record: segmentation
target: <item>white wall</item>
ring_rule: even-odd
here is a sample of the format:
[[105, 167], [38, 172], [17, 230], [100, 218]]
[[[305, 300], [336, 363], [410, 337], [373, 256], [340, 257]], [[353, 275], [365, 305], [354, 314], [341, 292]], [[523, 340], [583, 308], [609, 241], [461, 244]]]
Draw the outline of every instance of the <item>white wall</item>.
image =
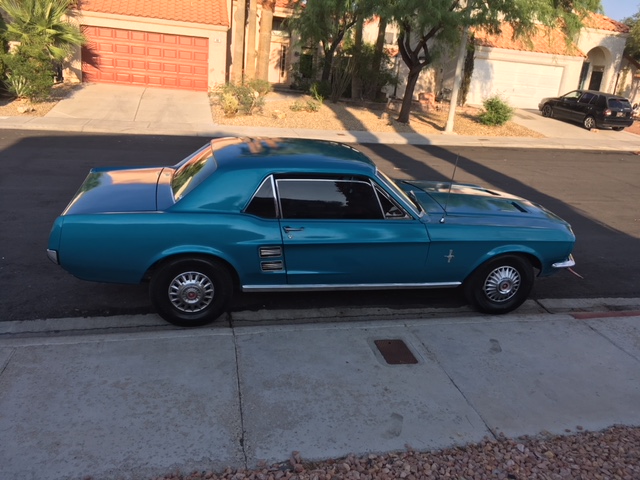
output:
[[474, 69], [471, 80], [467, 103], [471, 105], [481, 105], [484, 100], [496, 94], [501, 96], [513, 106], [520, 108], [536, 108], [540, 99], [547, 96], [556, 96], [576, 88], [583, 61], [582, 57], [556, 55], [483, 47], [476, 47]]
[[602, 61], [605, 65], [596, 65], [595, 62], [590, 66], [604, 66], [605, 69], [600, 90], [607, 92], [612, 93], [615, 87], [616, 78], [622, 62], [624, 49], [628, 35], [615, 32], [585, 28], [581, 32], [577, 42], [577, 47], [586, 54], [597, 47], [601, 47], [605, 58], [596, 59], [596, 61]]

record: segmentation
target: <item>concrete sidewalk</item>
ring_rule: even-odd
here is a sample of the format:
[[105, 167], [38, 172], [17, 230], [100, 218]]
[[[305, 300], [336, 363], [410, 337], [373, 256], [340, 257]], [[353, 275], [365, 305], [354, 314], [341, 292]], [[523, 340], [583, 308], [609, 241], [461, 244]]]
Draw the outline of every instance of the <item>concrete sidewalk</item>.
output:
[[[209, 328], [105, 334], [42, 336], [3, 335], [0, 339], [0, 478], [49, 480], [65, 478], [120, 479], [149, 478], [169, 472], [254, 467], [261, 462], [285, 462], [295, 450], [307, 461], [350, 455], [404, 450], [407, 445], [421, 451], [480, 441], [483, 437], [535, 435], [543, 431], [560, 434], [584, 429], [597, 430], [616, 424], [640, 425], [640, 317], [636, 311], [625, 314], [515, 314], [499, 317], [473, 315], [387, 321], [232, 327], [224, 323]], [[377, 344], [401, 339], [415, 357], [417, 363], [393, 365], [386, 361]], [[157, 316], [147, 319], [111, 317], [106, 323], [156, 323]], [[623, 299], [611, 308], [636, 305], [639, 299]], [[562, 310], [568, 302], [549, 300], [548, 308]]]
[[60, 101], [45, 117], [0, 117], [0, 128], [79, 132], [158, 135], [191, 135], [207, 137], [234, 136], [255, 136], [323, 139], [348, 143], [372, 143], [450, 146], [475, 146], [521, 148], [535, 148], [634, 151], [640, 150], [640, 137], [631, 133], [606, 130], [590, 132], [577, 125], [543, 117], [536, 111], [516, 110], [513, 121], [546, 136], [542, 139], [515, 137], [478, 137], [449, 134], [432, 134], [329, 130], [319, 130], [303, 128], [290, 129], [258, 127], [239, 127], [218, 125], [213, 122], [207, 93], [103, 84], [83, 84], [73, 95]]

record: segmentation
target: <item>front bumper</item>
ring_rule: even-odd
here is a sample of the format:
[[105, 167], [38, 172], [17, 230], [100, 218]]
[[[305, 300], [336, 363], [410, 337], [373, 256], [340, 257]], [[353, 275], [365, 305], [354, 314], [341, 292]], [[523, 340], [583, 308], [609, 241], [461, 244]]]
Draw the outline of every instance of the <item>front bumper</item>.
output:
[[55, 250], [51, 249], [47, 249], [47, 256], [51, 261], [57, 265], [59, 265], [58, 252]]
[[565, 260], [561, 262], [557, 262], [553, 264], [552, 263], [552, 267], [557, 269], [562, 268], [570, 268], [576, 265], [573, 255], [570, 254], [568, 258]]

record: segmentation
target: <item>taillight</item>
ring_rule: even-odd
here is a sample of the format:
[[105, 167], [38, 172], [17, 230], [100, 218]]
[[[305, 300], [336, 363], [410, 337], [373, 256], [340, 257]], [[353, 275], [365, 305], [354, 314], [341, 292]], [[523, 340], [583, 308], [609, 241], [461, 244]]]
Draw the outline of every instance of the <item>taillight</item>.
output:
[[606, 109], [604, 112], [604, 116], [611, 116], [612, 112], [610, 109]]

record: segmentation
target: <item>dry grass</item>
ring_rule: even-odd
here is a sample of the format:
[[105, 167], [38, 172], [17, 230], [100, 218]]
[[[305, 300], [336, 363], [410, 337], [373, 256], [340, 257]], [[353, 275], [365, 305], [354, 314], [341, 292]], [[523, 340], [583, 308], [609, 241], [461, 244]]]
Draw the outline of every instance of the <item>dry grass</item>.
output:
[[[212, 108], [214, 122], [224, 125], [285, 128], [293, 129], [341, 130], [406, 133], [411, 132], [426, 134], [438, 134], [444, 132], [449, 109], [412, 112], [409, 125], [394, 120], [397, 116], [397, 108], [386, 112], [383, 105], [359, 105], [348, 102], [333, 103], [326, 101], [317, 112], [293, 111], [290, 107], [297, 101], [304, 103], [311, 97], [289, 94], [270, 93], [266, 98], [266, 102], [262, 112], [252, 115], [239, 115], [226, 118], [214, 98]], [[457, 108], [454, 126], [454, 132], [460, 135], [543, 138], [543, 135], [511, 122], [499, 127], [491, 127], [483, 125], [476, 120], [481, 110], [470, 107]]]

